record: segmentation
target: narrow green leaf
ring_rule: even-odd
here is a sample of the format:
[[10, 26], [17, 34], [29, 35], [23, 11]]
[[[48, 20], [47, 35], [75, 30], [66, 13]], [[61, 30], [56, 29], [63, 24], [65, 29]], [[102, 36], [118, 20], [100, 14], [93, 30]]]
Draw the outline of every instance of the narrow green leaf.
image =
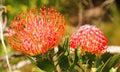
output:
[[77, 48], [75, 51], [75, 58], [73, 63], [70, 68], [70, 71], [73, 70], [77, 63], [79, 59], [77, 51]]
[[[118, 61], [120, 57], [120, 55], [114, 55], [114, 56], [109, 58], [105, 64], [104, 63], [103, 67], [100, 68], [102, 69], [98, 69], [97, 72], [105, 72], [109, 72], [109, 71]], [[99, 71], [99, 70], [100, 70], [101, 71]]]
[[58, 50], [57, 54], [60, 55], [64, 50], [64, 48], [59, 45], [58, 46]]
[[65, 56], [69, 55], [70, 50], [69, 45], [69, 39], [67, 37], [64, 42], [63, 46], [65, 53], [64, 52]]
[[67, 70], [70, 66], [69, 62], [68, 57], [63, 55], [61, 58], [60, 60], [59, 58], [59, 62], [58, 62], [61, 68], [62, 69]]
[[112, 55], [110, 53], [106, 53], [100, 56], [97, 56], [96, 59], [96, 67], [98, 68], [99, 66], [99, 69], [102, 64], [103, 66], [103, 63], [107, 63], [106, 62]]
[[34, 64], [36, 64], [36, 58], [28, 55], [24, 55], [30, 60], [32, 60], [30, 61]]
[[47, 59], [42, 59], [37, 61], [37, 66], [41, 69], [48, 72], [54, 72], [54, 64]]

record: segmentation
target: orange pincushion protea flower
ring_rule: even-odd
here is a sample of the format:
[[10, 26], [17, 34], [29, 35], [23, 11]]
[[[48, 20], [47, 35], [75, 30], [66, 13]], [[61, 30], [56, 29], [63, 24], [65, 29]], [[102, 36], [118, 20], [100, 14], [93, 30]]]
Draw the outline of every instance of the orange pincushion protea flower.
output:
[[73, 34], [70, 38], [70, 46], [72, 50], [76, 48], [78, 48], [76, 47], [80, 45], [81, 47], [82, 52], [86, 52], [84, 51], [89, 52], [96, 55], [100, 55], [106, 52], [106, 49], [108, 45], [108, 42], [106, 38], [102, 32], [97, 28], [94, 26], [88, 25], [84, 25], [82, 26], [74, 33]]
[[11, 24], [9, 29], [8, 30], [8, 39], [11, 46], [18, 51], [22, 52], [26, 54], [34, 56], [33, 55], [41, 54], [41, 53], [43, 54], [58, 44], [58, 43], [62, 37], [64, 33], [65, 29], [65, 22], [64, 17], [59, 14], [61, 13], [56, 12], [53, 8], [49, 8], [47, 9], [44, 7], [43, 6], [40, 10], [40, 13], [34, 10], [38, 10], [36, 9], [28, 10], [26, 14], [24, 13], [19, 13], [18, 18], [17, 16]]

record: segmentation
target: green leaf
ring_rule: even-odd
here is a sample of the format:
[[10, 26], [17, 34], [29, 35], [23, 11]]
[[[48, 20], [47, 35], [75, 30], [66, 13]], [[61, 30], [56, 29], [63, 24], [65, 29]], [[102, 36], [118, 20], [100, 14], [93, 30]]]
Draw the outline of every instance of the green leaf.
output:
[[30, 60], [32, 60], [30, 61], [34, 64], [36, 64], [36, 58], [28, 55], [24, 55]]
[[70, 51], [69, 44], [69, 39], [67, 37], [64, 42], [63, 47], [59, 45], [58, 44], [58, 49], [59, 49], [57, 53], [58, 57], [62, 57], [62, 55], [68, 56]]
[[97, 72], [109, 72], [109, 71], [118, 61], [120, 57], [120, 55], [114, 55], [114, 56], [109, 58], [105, 64], [101, 67], [97, 69]]
[[63, 46], [62, 48], [59, 44], [58, 46], [58, 50], [57, 54], [59, 55], [64, 51]]
[[41, 69], [48, 72], [54, 72], [54, 64], [50, 61], [47, 59], [42, 59], [37, 61], [37, 66]]
[[106, 63], [106, 62], [111, 56], [111, 54], [110, 53], [106, 53], [102, 55], [97, 57], [96, 62], [96, 66], [97, 68], [101, 66], [100, 65], [104, 64], [102, 63]]
[[74, 69], [74, 68], [77, 64], [79, 59], [78, 54], [77, 48], [75, 51], [75, 58], [73, 63], [70, 68], [70, 71]]
[[62, 69], [66, 71], [70, 66], [69, 61], [67, 56], [63, 55], [59, 60], [58, 62], [61, 68]]
[[57, 65], [60, 65], [60, 67], [62, 71], [66, 71], [70, 66], [68, 57], [69, 53], [69, 49], [70, 51], [69, 46], [69, 39], [67, 37], [64, 42], [63, 47], [59, 46], [58, 47], [59, 49], [57, 53], [58, 59], [57, 58], [58, 62]]
[[64, 42], [63, 46], [65, 53], [64, 53], [66, 56], [69, 55], [70, 50], [69, 43], [69, 39], [67, 37]]

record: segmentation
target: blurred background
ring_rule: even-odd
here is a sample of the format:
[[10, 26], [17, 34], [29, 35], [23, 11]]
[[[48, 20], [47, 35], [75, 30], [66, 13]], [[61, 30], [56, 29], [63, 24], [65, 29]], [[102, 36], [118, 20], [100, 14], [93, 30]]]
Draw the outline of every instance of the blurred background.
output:
[[[7, 26], [6, 26], [7, 28], [12, 20], [13, 22], [14, 17], [16, 17], [19, 12], [26, 12], [27, 7], [29, 9], [36, 8], [41, 8], [41, 6], [52, 7], [54, 8], [62, 14], [65, 18], [67, 22], [67, 24], [65, 36], [69, 36], [82, 25], [87, 24], [95, 25], [103, 31], [107, 38], [109, 42], [109, 45], [120, 45], [120, 0], [0, 0], [0, 6], [5, 6], [7, 12], [5, 13], [3, 13], [3, 19], [5, 14], [7, 17]], [[7, 48], [8, 53], [9, 55], [10, 63], [12, 66], [15, 72], [40, 72], [40, 70], [35, 66], [30, 63], [24, 55], [15, 51], [11, 48], [7, 42], [6, 35], [5, 37], [5, 41]], [[6, 62], [4, 57], [5, 55], [4, 50], [1, 43], [1, 39], [0, 41], [0, 72], [7, 72], [7, 67]], [[4, 30], [4, 35], [6, 32], [6, 30]], [[0, 10], [1, 12], [1, 8]]]

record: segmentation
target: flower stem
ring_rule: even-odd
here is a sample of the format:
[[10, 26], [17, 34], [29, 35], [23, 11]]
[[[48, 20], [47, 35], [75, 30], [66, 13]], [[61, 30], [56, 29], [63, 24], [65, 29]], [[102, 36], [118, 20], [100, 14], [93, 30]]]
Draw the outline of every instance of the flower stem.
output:
[[2, 23], [2, 12], [4, 11], [1, 11], [0, 14], [0, 36], [3, 47], [4, 48], [6, 61], [9, 69], [9, 72], [13, 72], [12, 71], [9, 61], [8, 57], [7, 50], [4, 40], [3, 34], [3, 30], [2, 26], [3, 28]]
[[5, 52], [5, 56], [6, 60], [9, 70], [9, 72], [12, 72], [11, 68], [8, 57], [7, 51], [4, 41], [2, 30], [2, 27], [0, 27], [1, 31], [0, 29], [1, 39], [1, 41]]

